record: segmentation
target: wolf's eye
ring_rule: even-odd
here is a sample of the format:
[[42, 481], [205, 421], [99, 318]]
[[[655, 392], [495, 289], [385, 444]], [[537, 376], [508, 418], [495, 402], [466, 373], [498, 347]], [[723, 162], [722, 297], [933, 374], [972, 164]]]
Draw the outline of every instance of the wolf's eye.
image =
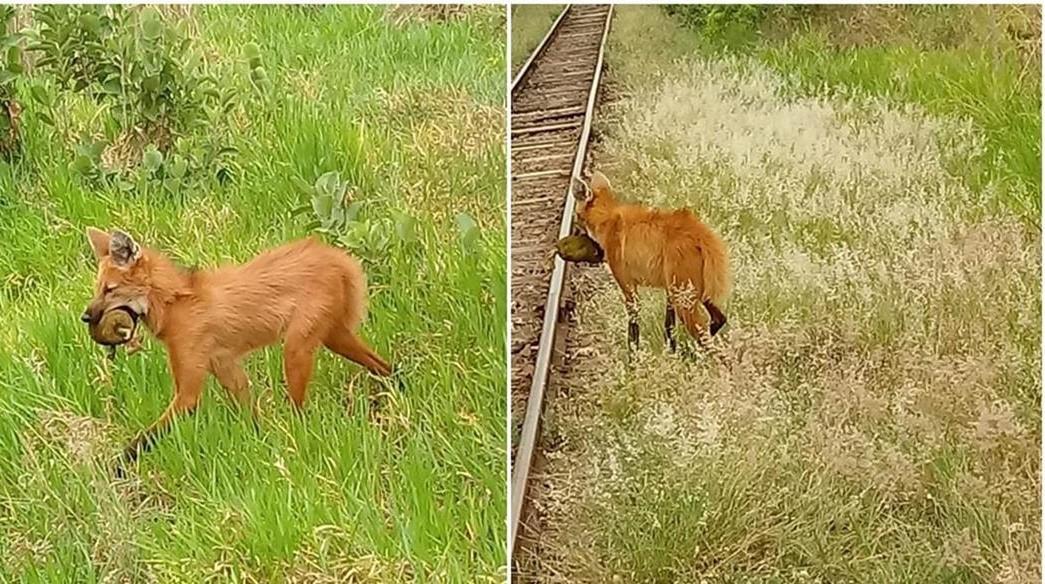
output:
[[108, 294], [109, 293], [116, 289], [116, 285], [110, 284], [109, 284], [104, 287], [104, 293]]

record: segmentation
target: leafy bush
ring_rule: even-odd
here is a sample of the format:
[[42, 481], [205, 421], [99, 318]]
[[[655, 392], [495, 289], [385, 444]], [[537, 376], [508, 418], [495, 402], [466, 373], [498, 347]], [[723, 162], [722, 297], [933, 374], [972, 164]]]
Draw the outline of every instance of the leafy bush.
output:
[[48, 5], [36, 8], [34, 14], [38, 27], [33, 33], [34, 41], [30, 48], [41, 55], [36, 67], [53, 75], [63, 88], [87, 94], [98, 101], [109, 105], [124, 131], [139, 127], [164, 150], [172, 143], [171, 135], [192, 130], [207, 123], [206, 107], [224, 99], [214, 80], [200, 70], [200, 57], [190, 50], [190, 41], [179, 27], [168, 25], [154, 7], [131, 9], [120, 6], [80, 6]]
[[312, 186], [298, 180], [298, 186], [309, 195], [311, 207], [316, 219], [309, 224], [308, 228], [330, 236], [340, 245], [350, 250], [368, 264], [373, 264], [385, 254], [392, 242], [393, 227], [389, 218], [367, 219], [362, 213], [364, 205], [362, 201], [354, 200], [356, 191], [348, 181], [341, 179], [340, 173], [332, 171], [322, 174]]
[[[54, 78], [60, 90], [82, 93], [110, 110], [121, 131], [107, 144], [93, 139], [77, 148], [71, 170], [89, 182], [114, 184], [124, 191], [158, 189], [176, 195], [203, 181], [229, 182], [237, 173], [225, 119], [235, 106], [236, 93], [220, 89], [214, 79], [203, 72], [200, 56], [191, 49], [190, 39], [178, 25], [168, 24], [154, 7], [127, 8], [120, 6], [48, 6], [35, 8], [36, 29], [32, 30], [30, 49], [38, 54], [37, 70]], [[33, 99], [41, 106], [40, 120], [55, 125], [57, 96], [40, 82], [32, 86]]]
[[700, 33], [705, 39], [715, 44], [737, 48], [757, 37], [759, 27], [771, 15], [782, 15], [792, 18], [801, 18], [807, 16], [815, 9], [815, 5], [750, 5], [740, 4], [724, 5], [691, 4], [687, 5], [665, 5], [664, 10], [673, 17], [679, 20], [686, 26]]
[[19, 118], [21, 106], [17, 98], [16, 82], [24, 73], [21, 45], [22, 34], [8, 32], [15, 15], [15, 7], [8, 5], [0, 5], [0, 158], [8, 158], [19, 149]]
[[[372, 216], [366, 212], [366, 203], [356, 198], [357, 192], [348, 180], [343, 180], [337, 171], [323, 173], [312, 186], [300, 179], [294, 179], [298, 187], [309, 199], [309, 204], [298, 208], [296, 212], [312, 211], [314, 218], [306, 227], [330, 237], [338, 244], [349, 250], [366, 264], [369, 270], [381, 273], [386, 263], [382, 261], [396, 248], [400, 249], [413, 243], [418, 239], [416, 219], [408, 213], [397, 211], [376, 213]], [[477, 223], [469, 214], [463, 212], [456, 215], [455, 220], [460, 244], [466, 250], [472, 249], [482, 233]]]
[[750, 27], [758, 24], [766, 14], [770, 7], [765, 5], [723, 5], [692, 4], [688, 5], [666, 5], [665, 10], [671, 15], [679, 19], [686, 25], [709, 35], [719, 33], [729, 26], [737, 25]]

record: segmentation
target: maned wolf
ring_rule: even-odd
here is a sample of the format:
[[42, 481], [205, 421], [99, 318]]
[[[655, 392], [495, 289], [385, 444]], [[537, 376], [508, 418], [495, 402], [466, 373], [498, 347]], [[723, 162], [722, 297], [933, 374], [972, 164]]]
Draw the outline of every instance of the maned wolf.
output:
[[624, 296], [629, 316], [629, 345], [637, 345], [639, 340], [637, 287], [646, 286], [665, 289], [668, 297], [665, 319], [665, 336], [672, 350], [676, 349], [672, 332], [677, 312], [691, 336], [712, 353], [711, 337], [727, 322], [722, 310], [731, 288], [731, 278], [727, 248], [720, 237], [688, 210], [662, 210], [618, 201], [607, 178], [601, 172], [594, 172], [589, 185], [582, 182], [583, 197], [578, 198], [576, 213], [588, 234], [604, 249], [605, 259]]
[[139, 246], [128, 234], [117, 230], [111, 234], [89, 227], [86, 235], [99, 262], [94, 297], [81, 317], [84, 322], [97, 323], [108, 310], [131, 309], [165, 346], [174, 383], [174, 398], [160, 418], [130, 443], [125, 452], [126, 460], [133, 460], [163, 433], [176, 415], [196, 409], [207, 375], [211, 373], [240, 405], [251, 407], [249, 384], [240, 360], [250, 352], [283, 340], [285, 374], [291, 401], [300, 409], [304, 404], [317, 350], [321, 345], [381, 376], [391, 375], [390, 365], [365, 344], [356, 332], [366, 313], [366, 280], [360, 264], [344, 252], [310, 238], [268, 250], [245, 264], [192, 272], [178, 267], [161, 252]]

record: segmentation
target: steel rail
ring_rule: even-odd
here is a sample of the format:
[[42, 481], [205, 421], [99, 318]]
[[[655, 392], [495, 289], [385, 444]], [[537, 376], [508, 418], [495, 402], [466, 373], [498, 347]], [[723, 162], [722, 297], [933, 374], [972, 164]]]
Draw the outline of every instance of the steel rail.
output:
[[[556, 255], [544, 311], [544, 319], [540, 337], [535, 367], [526, 408], [526, 412], [519, 438], [519, 444], [512, 470], [509, 551], [514, 556], [521, 517], [537, 440], [558, 322], [560, 304], [567, 264]], [[605, 48], [613, 12], [612, 4], [606, 15], [592, 81], [589, 91], [582, 130], [572, 170], [572, 176], [580, 177], [584, 164], [604, 58]], [[571, 179], [565, 194], [565, 200], [559, 232], [559, 238], [569, 235], [572, 229], [576, 202], [573, 192], [575, 182]], [[570, 7], [568, 5], [538, 48], [542, 51]], [[513, 84], [513, 90], [535, 60], [536, 50]]]
[[530, 70], [532, 64], [540, 57], [550, 40], [555, 34], [560, 25], [571, 6], [567, 4], [553, 23], [544, 37], [518, 71], [510, 89], [510, 95], [514, 92], [516, 88]]

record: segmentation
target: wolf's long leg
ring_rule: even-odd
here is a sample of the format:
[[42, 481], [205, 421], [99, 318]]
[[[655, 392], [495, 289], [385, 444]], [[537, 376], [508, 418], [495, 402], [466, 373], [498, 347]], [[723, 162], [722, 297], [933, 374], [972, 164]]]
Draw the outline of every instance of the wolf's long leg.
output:
[[285, 342], [284, 351], [284, 371], [288, 389], [288, 394], [295, 407], [299, 410], [303, 408], [307, 395], [307, 389], [313, 372], [316, 348], [315, 344], [293, 342], [289, 339]]
[[251, 396], [249, 379], [243, 369], [241, 364], [237, 359], [230, 357], [212, 358], [210, 368], [211, 372], [233, 400], [243, 409], [249, 409], [256, 427], [258, 414], [257, 408]]
[[175, 417], [194, 411], [199, 402], [207, 372], [203, 359], [189, 359], [172, 351], [170, 357], [170, 365], [175, 384], [175, 395], [163, 414], [151, 425], [129, 443], [124, 452], [124, 459], [129, 462], [136, 460], [140, 454], [149, 450], [162, 435], [166, 433]]
[[689, 333], [701, 347], [720, 363], [728, 364], [728, 357], [714, 341], [708, 331], [710, 317], [706, 315], [701, 304], [681, 302], [676, 302], [675, 308]]
[[610, 267], [611, 271], [621, 290], [624, 297], [625, 304], [629, 319], [628, 326], [629, 350], [633, 347], [637, 349], [639, 344], [639, 309], [638, 298], [635, 283], [625, 279], [619, 271], [614, 269], [614, 263], [610, 262]]
[[325, 346], [332, 351], [359, 364], [375, 375], [382, 376], [389, 376], [392, 372], [390, 365], [374, 351], [356, 334], [343, 327], [336, 327], [327, 337], [324, 342]]
[[671, 352], [675, 352], [677, 347], [673, 332], [676, 322], [676, 313], [669, 299], [666, 303], [666, 307], [664, 323], [664, 336]]
[[705, 300], [703, 304], [710, 317], [710, 332], [711, 336], [715, 336], [718, 331], [726, 324], [727, 320], [726, 316], [722, 312], [714, 303], [709, 300]]

